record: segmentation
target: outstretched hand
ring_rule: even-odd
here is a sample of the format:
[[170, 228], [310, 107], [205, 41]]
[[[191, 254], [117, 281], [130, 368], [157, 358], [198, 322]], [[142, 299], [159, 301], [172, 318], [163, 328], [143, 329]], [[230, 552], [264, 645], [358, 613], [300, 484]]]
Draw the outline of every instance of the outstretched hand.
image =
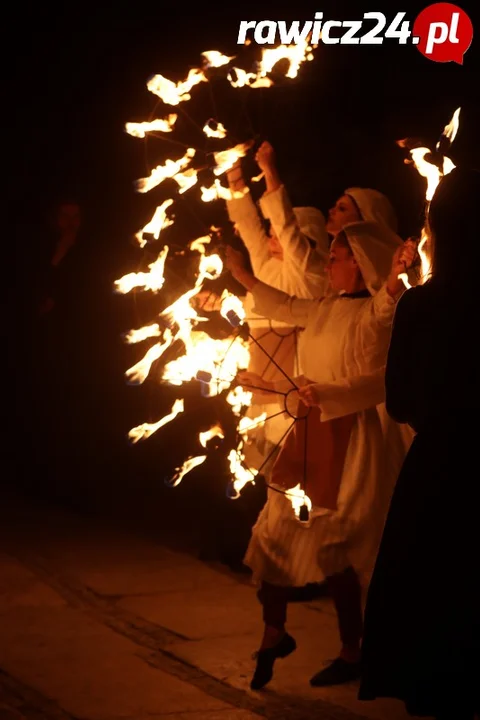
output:
[[266, 173], [276, 168], [276, 161], [275, 152], [272, 145], [268, 141], [264, 141], [260, 146], [256, 152], [255, 159], [261, 170]]
[[412, 267], [417, 255], [417, 245], [415, 241], [409, 238], [404, 242], [403, 246], [400, 246], [395, 253], [392, 262], [392, 273], [397, 275], [403, 272], [405, 272]]
[[387, 291], [394, 298], [406, 288], [400, 276], [411, 268], [417, 257], [417, 243], [412, 239], [407, 239], [396, 251], [392, 260], [391, 271], [387, 283]]

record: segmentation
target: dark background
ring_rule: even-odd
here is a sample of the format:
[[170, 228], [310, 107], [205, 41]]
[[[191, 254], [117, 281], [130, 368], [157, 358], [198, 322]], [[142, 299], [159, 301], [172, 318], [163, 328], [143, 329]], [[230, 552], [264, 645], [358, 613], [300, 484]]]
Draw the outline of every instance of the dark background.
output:
[[[330, 3], [281, 6], [200, 4], [148, 3], [96, 7], [85, 4], [19, 4], [9, 22], [10, 48], [7, 68], [14, 67], [11, 107], [16, 130], [3, 136], [14, 151], [14, 168], [7, 193], [15, 220], [15, 270], [8, 285], [9, 377], [15, 375], [15, 403], [9, 414], [5, 457], [14, 465], [7, 479], [43, 498], [53, 498], [83, 511], [108, 513], [166, 537], [198, 546], [207, 525], [212, 534], [205, 544], [222, 544], [230, 537], [231, 556], [238, 555], [263, 497], [263, 488], [251, 489], [236, 504], [225, 500], [225, 480], [214, 460], [191, 475], [174, 491], [165, 487], [164, 479], [194, 446], [192, 439], [209, 412], [198, 398], [198, 388], [186, 388], [190, 414], [144, 443], [130, 447], [124, 438], [130, 427], [160, 418], [183, 389], [164, 389], [153, 379], [138, 389], [127, 386], [122, 375], [144, 352], [124, 346], [120, 334], [147, 318], [154, 299], [113, 295], [112, 282], [125, 273], [145, 267], [146, 257], [131, 240], [172, 188], [167, 184], [143, 196], [136, 193], [132, 183], [168, 156], [180, 157], [184, 150], [159, 140], [141, 141], [124, 133], [125, 123], [179, 111], [165, 106], [145, 88], [150, 75], [160, 73], [174, 80], [184, 79], [190, 67], [200, 66], [202, 50], [216, 49], [244, 60], [247, 68], [251, 50], [236, 45], [239, 22], [248, 19], [308, 19], [321, 9], [325, 19], [357, 19], [366, 11], [383, 10], [390, 20], [401, 9], [412, 22], [425, 3], [394, 7], [386, 3]], [[297, 78], [266, 90], [234, 91], [222, 81], [194, 88], [192, 104], [183, 104], [177, 131], [185, 143], [198, 143], [198, 132], [182, 110], [198, 123], [215, 115], [242, 140], [254, 133], [273, 142], [281, 173], [295, 205], [315, 205], [325, 212], [348, 185], [373, 186], [389, 194], [398, 211], [402, 236], [420, 231], [425, 185], [394, 141], [414, 134], [433, 146], [455, 109], [461, 105], [461, 127], [451, 155], [456, 163], [479, 166], [478, 39], [475, 35], [462, 65], [429, 61], [413, 47], [387, 40], [383, 46], [318, 46], [314, 61], [303, 65]], [[29, 331], [24, 321], [27, 273], [33, 273], [48, 211], [54, 201], [65, 196], [79, 199], [83, 215], [80, 246], [68, 281], [70, 290], [69, 320], [57, 336], [46, 326]], [[193, 191], [181, 199], [177, 224], [163, 240], [182, 244], [204, 233], [209, 224], [225, 220], [223, 204], [203, 205]], [[40, 356], [47, 342], [66, 379], [61, 389], [43, 388]], [[181, 291], [179, 267], [168, 270], [162, 307]], [[44, 405], [57, 419], [53, 426], [41, 418]], [[472, 8], [463, 4], [475, 26], [479, 27]]]

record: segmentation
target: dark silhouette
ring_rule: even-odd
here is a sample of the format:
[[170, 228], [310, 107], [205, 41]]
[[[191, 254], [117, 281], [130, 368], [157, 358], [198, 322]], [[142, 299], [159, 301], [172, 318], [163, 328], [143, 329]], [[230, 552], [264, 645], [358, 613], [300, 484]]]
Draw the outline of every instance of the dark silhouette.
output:
[[428, 218], [434, 255], [432, 277], [425, 285], [408, 290], [398, 304], [387, 365], [386, 384], [388, 413], [398, 422], [410, 424], [417, 433], [398, 479], [367, 600], [363, 654], [363, 677], [359, 698], [392, 697], [403, 700], [410, 714], [448, 720], [471, 720], [480, 707], [480, 619], [478, 504], [476, 498], [478, 429], [477, 402], [474, 388], [478, 388], [479, 365], [475, 350], [477, 314], [478, 230], [475, 211], [480, 202], [480, 172], [456, 169], [442, 180], [432, 200]]

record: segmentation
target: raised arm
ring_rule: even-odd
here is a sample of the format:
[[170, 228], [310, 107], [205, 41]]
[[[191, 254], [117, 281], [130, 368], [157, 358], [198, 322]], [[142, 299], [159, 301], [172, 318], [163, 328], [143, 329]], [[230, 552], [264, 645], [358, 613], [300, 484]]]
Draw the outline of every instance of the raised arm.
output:
[[[292, 268], [304, 275], [307, 272], [316, 274], [323, 277], [328, 257], [328, 237], [326, 231], [322, 235], [323, 244], [313, 246], [311, 240], [301, 231], [297, 217], [293, 209], [285, 187], [281, 185], [278, 189], [263, 195], [260, 201], [260, 205], [263, 215], [270, 220], [272, 228], [282, 247], [284, 254], [284, 258]], [[316, 231], [320, 236], [320, 227], [316, 227]]]
[[277, 168], [275, 152], [270, 143], [264, 141], [257, 152], [256, 160], [265, 177], [266, 190], [260, 201], [260, 205], [263, 215], [270, 220], [274, 232], [283, 248], [285, 259], [291, 263], [293, 268], [297, 268], [303, 274], [308, 271], [323, 276], [325, 267], [328, 257], [328, 235], [322, 224], [317, 221], [321, 218], [320, 210], [315, 220], [315, 238], [310, 238], [302, 231], [286, 190], [280, 178]]
[[240, 159], [227, 173], [229, 186], [232, 191], [245, 191], [243, 197], [227, 200], [227, 209], [230, 220], [235, 224], [237, 230], [249, 253], [251, 262], [255, 275], [261, 278], [264, 265], [269, 259], [268, 238], [265, 232], [259, 213], [244, 178]]
[[310, 313], [320, 301], [316, 300], [300, 299], [290, 296], [263, 283], [246, 269], [242, 254], [228, 246], [226, 254], [226, 265], [236, 280], [252, 293], [254, 301], [254, 311], [260, 315], [294, 326], [306, 327]]

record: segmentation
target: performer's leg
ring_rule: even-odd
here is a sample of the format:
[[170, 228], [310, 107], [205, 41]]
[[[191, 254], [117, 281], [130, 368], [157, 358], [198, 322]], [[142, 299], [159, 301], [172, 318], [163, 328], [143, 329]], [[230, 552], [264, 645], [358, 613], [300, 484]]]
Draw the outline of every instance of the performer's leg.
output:
[[287, 614], [288, 588], [274, 585], [263, 582], [258, 594], [259, 599], [263, 608], [264, 633], [260, 649], [257, 654], [257, 663], [254, 675], [251, 682], [251, 688], [257, 690], [265, 686], [271, 679], [273, 675], [273, 667], [276, 659], [285, 657], [292, 653], [296, 648], [295, 640], [285, 631], [285, 626]]
[[340, 657], [347, 662], [355, 663], [360, 660], [360, 648], [363, 629], [362, 599], [360, 582], [354, 569], [350, 567], [343, 572], [330, 576], [327, 580], [328, 588], [336, 609], [340, 636], [342, 646]]
[[349, 567], [344, 571], [328, 577], [327, 582], [329, 592], [335, 604], [342, 647], [340, 655], [335, 661], [312, 677], [309, 683], [316, 687], [328, 686], [340, 684], [357, 679], [360, 675], [360, 647], [363, 630], [363, 621], [361, 587], [358, 577], [353, 568]]
[[278, 586], [263, 582], [257, 595], [263, 608], [264, 634], [260, 650], [275, 646], [285, 633], [285, 625], [287, 617], [288, 587]]

